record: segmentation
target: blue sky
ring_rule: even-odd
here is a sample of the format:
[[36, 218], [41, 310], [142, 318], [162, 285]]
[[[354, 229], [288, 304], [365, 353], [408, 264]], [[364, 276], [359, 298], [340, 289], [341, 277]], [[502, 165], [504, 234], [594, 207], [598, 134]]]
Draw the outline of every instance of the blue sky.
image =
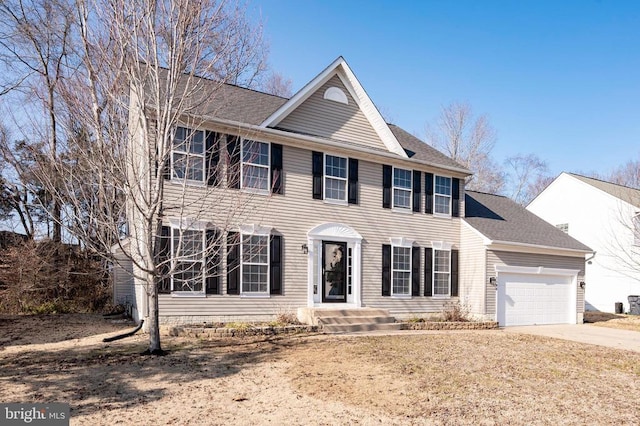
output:
[[265, 35], [270, 43], [270, 67], [292, 80], [295, 92], [340, 55], [345, 58], [373, 101], [390, 121], [423, 138], [426, 121], [434, 121], [442, 107], [455, 101], [470, 102], [476, 114], [486, 114], [499, 134], [493, 156], [499, 162], [512, 155], [534, 153], [549, 164], [549, 174], [556, 175], [562, 171], [607, 172], [631, 159], [640, 159], [640, 1], [479, 1], [361, 1], [249, 0], [250, 13], [262, 16]]

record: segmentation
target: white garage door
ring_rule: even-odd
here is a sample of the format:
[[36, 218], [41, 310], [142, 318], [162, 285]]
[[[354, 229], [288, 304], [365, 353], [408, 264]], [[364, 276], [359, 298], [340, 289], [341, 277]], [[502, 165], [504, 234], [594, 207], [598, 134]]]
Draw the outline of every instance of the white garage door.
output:
[[499, 273], [498, 278], [497, 315], [500, 326], [571, 323], [575, 323], [576, 309], [575, 292], [573, 291], [572, 278], [568, 276], [540, 275], [509, 273]]

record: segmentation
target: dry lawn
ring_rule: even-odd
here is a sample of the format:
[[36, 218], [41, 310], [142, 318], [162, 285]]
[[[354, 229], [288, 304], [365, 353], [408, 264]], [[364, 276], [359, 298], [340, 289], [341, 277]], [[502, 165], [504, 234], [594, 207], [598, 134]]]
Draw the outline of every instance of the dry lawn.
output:
[[[461, 424], [512, 425], [637, 424], [640, 415], [639, 400], [640, 353], [636, 353], [533, 336], [505, 333], [499, 330], [459, 332], [427, 332], [406, 335], [349, 337], [316, 336], [206, 340], [190, 340], [165, 336], [163, 345], [170, 353], [163, 357], [138, 356], [146, 347], [146, 337], [142, 335], [106, 344], [101, 342], [103, 335], [84, 337], [89, 329], [104, 332], [106, 327], [116, 327], [97, 317], [87, 317], [83, 333], [62, 331], [75, 322], [64, 317], [21, 317], [0, 323], [2, 334], [19, 332], [23, 319], [35, 343], [29, 344], [27, 339], [5, 343], [0, 349], [0, 402], [69, 402], [72, 408], [71, 424], [192, 424], [251, 425], [274, 424], [420, 424], [457, 425]], [[37, 337], [32, 325], [39, 322], [36, 329], [47, 338]]]
[[634, 315], [615, 314], [599, 312], [585, 312], [585, 322], [592, 323], [597, 326], [636, 331], [640, 331], [640, 316]]

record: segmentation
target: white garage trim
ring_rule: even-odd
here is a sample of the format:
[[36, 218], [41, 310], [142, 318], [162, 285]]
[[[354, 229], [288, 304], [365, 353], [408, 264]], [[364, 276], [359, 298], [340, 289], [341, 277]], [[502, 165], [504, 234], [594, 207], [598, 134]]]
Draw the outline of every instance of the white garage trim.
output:
[[[580, 270], [554, 268], [495, 265], [498, 288], [496, 292], [496, 320], [501, 326], [552, 323], [561, 323], [577, 324], [577, 276]], [[510, 280], [515, 278], [521, 295], [525, 294], [525, 301], [517, 302], [516, 293], [512, 293], [514, 298], [514, 306], [529, 306], [533, 308], [529, 317], [516, 314], [516, 321], [512, 316], [509, 320], [507, 313], [514, 314], [518, 311], [508, 309], [507, 300]], [[543, 307], [552, 305], [558, 295], [558, 288], [553, 288], [549, 285], [555, 285], [566, 290], [565, 294], [568, 299], [565, 304], [566, 314], [556, 303], [555, 316], [553, 308], [549, 311]], [[536, 293], [536, 299], [540, 296], [542, 305], [530, 302], [526, 294]], [[500, 295], [505, 299], [501, 300]], [[517, 286], [514, 282], [513, 287]]]

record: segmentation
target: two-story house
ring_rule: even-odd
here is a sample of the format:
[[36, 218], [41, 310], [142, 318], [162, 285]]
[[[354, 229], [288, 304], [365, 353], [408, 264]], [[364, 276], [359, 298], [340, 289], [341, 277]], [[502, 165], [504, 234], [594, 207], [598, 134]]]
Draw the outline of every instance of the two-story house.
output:
[[596, 253], [588, 259], [586, 267], [588, 278], [586, 293], [586, 309], [613, 313], [617, 303], [621, 303], [625, 312], [629, 310], [628, 296], [640, 296], [640, 190], [572, 173], [562, 173], [528, 205], [527, 209], [594, 249]]
[[[217, 88], [215, 113], [200, 115], [197, 122], [186, 120], [175, 129], [171, 154], [164, 168], [164, 197], [167, 207], [162, 228], [162, 256], [172, 260], [172, 271], [162, 283], [158, 302], [161, 322], [189, 322], [269, 319], [281, 311], [298, 311], [301, 318], [308, 309], [370, 307], [384, 309], [398, 317], [439, 313], [447, 302], [462, 300], [476, 317], [498, 320], [503, 324], [582, 321], [581, 287], [585, 254], [589, 249], [542, 221], [514, 220], [531, 214], [502, 198], [480, 194], [472, 197], [474, 221], [465, 222], [465, 179], [471, 172], [399, 127], [387, 124], [343, 58], [339, 57], [290, 99], [228, 85]], [[145, 296], [140, 284], [119, 274], [117, 289], [131, 299], [137, 320], [145, 316]], [[548, 298], [559, 298], [560, 315], [547, 315]], [[525, 237], [542, 233], [556, 236], [550, 243]], [[492, 238], [495, 229], [509, 228], [504, 241]], [[546, 302], [533, 306], [527, 302], [538, 297]], [[206, 256], [208, 244], [215, 241], [216, 249]]]

